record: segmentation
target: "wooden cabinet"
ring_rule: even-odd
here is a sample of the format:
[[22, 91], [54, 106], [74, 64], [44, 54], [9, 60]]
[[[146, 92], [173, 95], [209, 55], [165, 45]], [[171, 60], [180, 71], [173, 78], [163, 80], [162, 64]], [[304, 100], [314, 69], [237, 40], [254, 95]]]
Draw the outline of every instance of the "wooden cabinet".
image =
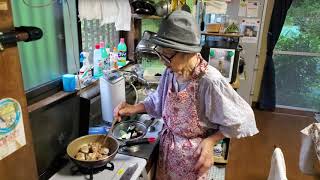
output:
[[[19, 55], [17, 45], [12, 47], [5, 47], [4, 51], [0, 51], [0, 99], [7, 98], [12, 98], [18, 101], [21, 106], [25, 133], [26, 139], [26, 145], [22, 147], [10, 155], [1, 160], [0, 161], [0, 174], [1, 180], [23, 180], [27, 179], [32, 180], [38, 179], [37, 171], [30, 127], [30, 125], [27, 108], [27, 103], [25, 95], [22, 77], [20, 61], [19, 60]], [[5, 4], [8, 8], [7, 10], [0, 9], [0, 15], [1, 19], [0, 24], [0, 31], [8, 31], [13, 29], [13, 20], [11, 10], [10, 0], [0, 0], [1, 6], [2, 8]]]

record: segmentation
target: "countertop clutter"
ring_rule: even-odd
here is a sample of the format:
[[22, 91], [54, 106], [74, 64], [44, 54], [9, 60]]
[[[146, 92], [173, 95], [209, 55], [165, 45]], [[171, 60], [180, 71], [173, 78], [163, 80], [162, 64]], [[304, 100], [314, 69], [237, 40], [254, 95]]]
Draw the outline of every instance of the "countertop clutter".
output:
[[[128, 147], [120, 147], [117, 154], [114, 159], [113, 159], [103, 167], [89, 169], [76, 166], [73, 162], [69, 160], [63, 168], [53, 175], [50, 179], [54, 180], [91, 179], [99, 179], [122, 180], [127, 179], [136, 180], [140, 176], [144, 179], [150, 179], [150, 176], [153, 176], [154, 171], [152, 169], [157, 161], [159, 134], [162, 128], [163, 124], [163, 119], [153, 119], [147, 114], [131, 117], [134, 118], [138, 118], [137, 121], [144, 124], [148, 128], [145, 135], [140, 138], [156, 138], [156, 141], [152, 143], [140, 144]], [[105, 125], [106, 133], [109, 131], [110, 126]], [[150, 125], [155, 125], [151, 132], [150, 129]], [[123, 141], [119, 140], [120, 145], [124, 143]]]

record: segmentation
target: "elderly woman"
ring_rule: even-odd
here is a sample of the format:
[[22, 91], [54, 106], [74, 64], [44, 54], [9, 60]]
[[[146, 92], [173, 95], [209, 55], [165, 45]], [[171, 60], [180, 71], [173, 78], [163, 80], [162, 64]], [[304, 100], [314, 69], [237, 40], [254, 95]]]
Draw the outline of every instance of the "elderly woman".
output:
[[208, 170], [213, 165], [213, 148], [216, 143], [225, 137], [232, 138], [240, 138], [254, 135], [258, 133], [253, 112], [251, 108], [232, 88], [218, 70], [211, 66], [201, 57], [199, 53], [201, 49], [200, 42], [200, 31], [192, 15], [185, 11], [174, 11], [161, 22], [159, 31], [151, 40], [156, 46], [155, 51], [161, 58], [167, 67], [158, 86], [157, 90], [146, 98], [144, 102], [134, 105], [130, 105], [124, 102], [117, 106], [115, 110], [115, 118], [119, 120], [123, 116], [129, 116], [138, 113], [146, 112], [153, 117], [162, 117], [164, 121], [164, 126], [160, 134], [160, 151], [156, 178], [160, 180], [181, 180], [206, 179]]

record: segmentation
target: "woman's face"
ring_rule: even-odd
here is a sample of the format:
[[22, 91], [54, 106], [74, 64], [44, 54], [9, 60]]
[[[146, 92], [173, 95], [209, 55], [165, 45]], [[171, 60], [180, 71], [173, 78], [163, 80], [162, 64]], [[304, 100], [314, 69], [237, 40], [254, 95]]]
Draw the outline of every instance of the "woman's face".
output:
[[190, 70], [191, 71], [193, 69], [192, 65], [189, 64], [189, 59], [193, 58], [197, 55], [194, 53], [187, 54], [189, 53], [187, 53], [177, 52], [169, 48], [156, 48], [156, 52], [158, 53], [161, 58], [162, 62], [175, 73], [179, 75], [186, 76]]
[[173, 72], [180, 74], [181, 74], [185, 66], [185, 62], [186, 60], [184, 54], [185, 53], [178, 53], [171, 59], [171, 63], [167, 65], [166, 66], [170, 68]]
[[173, 58], [175, 58], [175, 56], [179, 53], [169, 48], [166, 48], [156, 47], [155, 50], [157, 52], [161, 59], [164, 64], [168, 67], [170, 67], [170, 65], [172, 61]]
[[189, 53], [191, 54], [178, 52], [173, 58], [172, 58], [170, 63], [165, 65], [169, 68], [177, 75], [177, 78], [181, 79], [186, 80], [190, 79], [191, 75], [196, 64], [198, 59], [197, 60], [197, 55], [194, 53]]

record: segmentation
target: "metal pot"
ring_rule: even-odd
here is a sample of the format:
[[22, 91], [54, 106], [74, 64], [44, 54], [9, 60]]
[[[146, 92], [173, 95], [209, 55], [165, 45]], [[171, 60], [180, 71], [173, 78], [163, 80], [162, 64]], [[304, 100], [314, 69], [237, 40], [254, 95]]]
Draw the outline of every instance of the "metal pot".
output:
[[158, 2], [156, 6], [156, 14], [159, 16], [165, 16], [169, 14], [170, 14], [171, 10], [171, 6], [170, 2], [167, 1], [169, 0], [164, 0], [159, 2]]
[[80, 137], [74, 140], [68, 145], [67, 149], [67, 153], [71, 160], [76, 164], [82, 167], [89, 168], [96, 168], [101, 167], [105, 165], [115, 157], [117, 153], [119, 148], [119, 144], [117, 140], [109, 135], [106, 141], [109, 141], [108, 144], [109, 147], [105, 147], [109, 149], [109, 154], [110, 154], [107, 158], [100, 160], [79, 160], [75, 158], [75, 156], [83, 145], [88, 144], [94, 142], [103, 142], [105, 138], [105, 135], [100, 134], [102, 135], [88, 135]]

